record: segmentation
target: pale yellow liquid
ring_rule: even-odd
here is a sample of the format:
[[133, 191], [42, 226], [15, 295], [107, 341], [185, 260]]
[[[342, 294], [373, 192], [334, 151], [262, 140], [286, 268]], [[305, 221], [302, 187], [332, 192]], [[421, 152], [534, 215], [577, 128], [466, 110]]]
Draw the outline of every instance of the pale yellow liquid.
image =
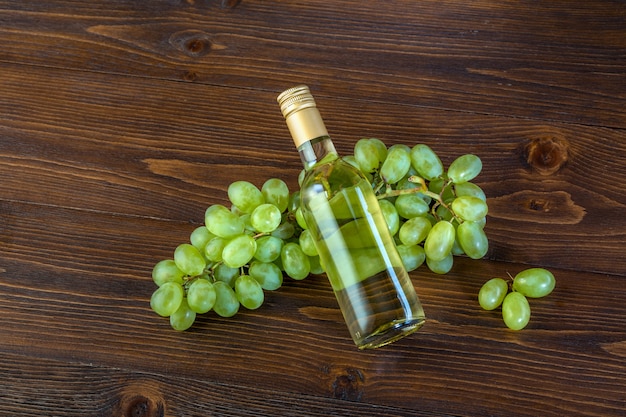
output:
[[338, 159], [331, 163], [312, 168], [303, 181], [301, 195], [305, 219], [315, 240], [322, 264], [330, 281], [353, 339], [359, 348], [372, 348], [388, 344], [420, 328], [426, 318], [411, 281], [398, 254], [375, 196], [368, 181], [346, 163]]

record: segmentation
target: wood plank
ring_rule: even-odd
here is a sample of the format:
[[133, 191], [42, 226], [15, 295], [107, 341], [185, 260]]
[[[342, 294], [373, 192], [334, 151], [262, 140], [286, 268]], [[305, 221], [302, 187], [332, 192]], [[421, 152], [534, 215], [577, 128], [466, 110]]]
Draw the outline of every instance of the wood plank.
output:
[[574, 3], [562, 0], [547, 3], [485, 0], [472, 2], [408, 1], [366, 2], [355, 0], [338, 2], [310, 1], [304, 6], [297, 2], [255, 1], [231, 2], [215, 1], [159, 2], [137, 7], [124, 0], [108, 1], [106, 5], [60, 0], [45, 3], [7, 2], [0, 4], [0, 61], [161, 78], [207, 84], [252, 88], [275, 92], [285, 84], [304, 82], [314, 85], [320, 95], [406, 104], [419, 108], [425, 107], [626, 128], [626, 75], [623, 71], [626, 47], [625, 5], [620, 1], [596, 0]]
[[[173, 374], [140, 373], [129, 370], [96, 366], [92, 364], [72, 363], [0, 353], [0, 370], [3, 376], [0, 386], [0, 410], [4, 415], [23, 416], [45, 415], [53, 410], [56, 417], [82, 416], [103, 417], [119, 417], [134, 416], [151, 417], [188, 415], [203, 416], [247, 415], [252, 416], [315, 416], [324, 415], [343, 416], [366, 415], [375, 417], [418, 416], [440, 416], [440, 413], [417, 410], [408, 410], [397, 407], [373, 407], [359, 402], [274, 391], [271, 385], [243, 387], [220, 383], [215, 383]], [[44, 384], [41, 379], [41, 369], [48, 369]]]
[[[208, 205], [226, 202], [226, 189], [231, 182], [244, 178], [260, 184], [271, 176], [285, 179], [294, 191], [301, 164], [275, 102], [275, 94], [260, 91], [197, 85], [54, 69], [34, 68], [27, 74], [20, 65], [4, 65], [5, 75], [0, 81], [3, 95], [0, 99], [0, 194], [3, 199], [121, 214], [136, 217], [145, 216], [199, 224]], [[349, 154], [358, 137], [379, 137], [387, 143], [428, 143], [447, 165], [463, 153], [476, 153], [483, 161], [483, 171], [476, 181], [489, 196], [490, 214], [486, 231], [491, 241], [490, 259], [624, 275], [626, 260], [622, 255], [626, 234], [624, 185], [626, 181], [626, 167], [615, 155], [626, 154], [626, 130], [619, 130], [432, 109], [417, 111], [411, 106], [324, 98], [317, 100], [341, 154]], [[547, 175], [543, 157], [554, 157], [547, 148], [537, 160], [528, 164], [526, 146], [548, 140], [564, 142], [567, 161], [558, 171]], [[113, 94], [108, 87], [114, 82], [118, 90]]]
[[[394, 408], [389, 412], [405, 416], [403, 410], [419, 410], [425, 415], [435, 415], [445, 409], [448, 414], [483, 415], [511, 409], [511, 415], [527, 416], [572, 414], [584, 409], [587, 416], [620, 415], [626, 397], [624, 363], [626, 337], [622, 314], [626, 298], [621, 277], [554, 269], [558, 282], [556, 291], [545, 299], [532, 300], [533, 316], [529, 327], [518, 333], [507, 330], [497, 312], [482, 312], [475, 299], [479, 287], [489, 278], [523, 266], [518, 264], [486, 261], [459, 260], [450, 274], [439, 277], [422, 269], [411, 275], [430, 320], [418, 334], [374, 352], [358, 352], [351, 342], [326, 278], [313, 276], [301, 282], [287, 280], [283, 288], [270, 294], [261, 310], [243, 312], [228, 320], [209, 314], [199, 320], [193, 330], [183, 333], [170, 330], [168, 322], [149, 311], [148, 298], [154, 286], [149, 276], [150, 266], [180, 231], [180, 224], [157, 219], [135, 218], [69, 209], [3, 202], [3, 263], [0, 275], [0, 314], [8, 319], [0, 322], [0, 352], [6, 355], [23, 355], [75, 364], [130, 370], [136, 375], [146, 374], [189, 379], [194, 390], [199, 383], [234, 388], [238, 397], [248, 389], [277, 391], [293, 398], [303, 396], [340, 399]], [[53, 375], [64, 370], [55, 366]], [[570, 389], [574, 379], [578, 389]], [[333, 406], [322, 400], [323, 407]]]

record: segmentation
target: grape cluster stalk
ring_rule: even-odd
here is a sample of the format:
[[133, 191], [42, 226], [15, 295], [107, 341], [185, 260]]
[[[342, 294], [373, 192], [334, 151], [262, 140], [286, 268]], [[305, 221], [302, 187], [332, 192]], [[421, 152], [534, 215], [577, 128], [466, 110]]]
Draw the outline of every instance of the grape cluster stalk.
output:
[[[234, 181], [228, 188], [229, 207], [217, 203], [207, 208], [203, 225], [192, 231], [188, 243], [180, 244], [174, 251], [173, 258], [160, 261], [153, 268], [152, 277], [157, 287], [150, 300], [151, 307], [158, 315], [169, 318], [172, 328], [183, 331], [192, 326], [197, 315], [213, 311], [221, 317], [232, 317], [243, 307], [252, 310], [259, 308], [264, 302], [265, 292], [280, 289], [284, 276], [300, 281], [311, 274], [322, 274], [324, 269], [301, 211], [299, 191], [291, 192], [285, 182], [275, 177], [264, 182], [260, 188], [248, 181]], [[357, 168], [368, 178], [378, 199], [387, 224], [406, 269], [411, 272], [424, 264], [436, 274], [445, 274], [451, 270], [455, 256], [463, 255], [475, 259], [483, 258], [488, 250], [488, 240], [484, 230], [488, 210], [485, 192], [471, 181], [482, 171], [482, 162], [478, 156], [471, 154], [462, 155], [453, 161], [446, 171], [438, 155], [426, 144], [411, 146], [399, 144], [388, 147], [378, 138], [362, 138], [355, 143], [354, 152], [342, 158]], [[305, 174], [303, 170], [299, 178], [300, 184]]]

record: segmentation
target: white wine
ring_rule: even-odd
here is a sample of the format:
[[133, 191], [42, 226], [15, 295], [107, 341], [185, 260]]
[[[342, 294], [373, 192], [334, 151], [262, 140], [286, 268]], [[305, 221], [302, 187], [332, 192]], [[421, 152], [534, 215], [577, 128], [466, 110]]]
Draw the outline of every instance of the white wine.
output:
[[311, 233], [322, 264], [334, 291], [348, 328], [355, 343], [360, 349], [373, 348], [388, 344], [419, 329], [425, 321], [424, 312], [392, 239], [371, 186], [360, 171], [340, 159], [325, 128], [312, 96], [306, 86], [299, 86], [282, 92], [278, 100], [304, 164], [306, 171], [301, 187], [301, 206], [307, 226]]

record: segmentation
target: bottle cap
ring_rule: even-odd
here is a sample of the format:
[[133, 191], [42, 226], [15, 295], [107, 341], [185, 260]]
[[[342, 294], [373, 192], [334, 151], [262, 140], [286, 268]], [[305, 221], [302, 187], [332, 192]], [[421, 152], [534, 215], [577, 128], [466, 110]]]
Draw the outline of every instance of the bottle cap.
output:
[[313, 139], [328, 135], [327, 131], [310, 90], [306, 85], [299, 85], [286, 90], [279, 95], [277, 99], [281, 110], [296, 146], [298, 148], [304, 143]]

